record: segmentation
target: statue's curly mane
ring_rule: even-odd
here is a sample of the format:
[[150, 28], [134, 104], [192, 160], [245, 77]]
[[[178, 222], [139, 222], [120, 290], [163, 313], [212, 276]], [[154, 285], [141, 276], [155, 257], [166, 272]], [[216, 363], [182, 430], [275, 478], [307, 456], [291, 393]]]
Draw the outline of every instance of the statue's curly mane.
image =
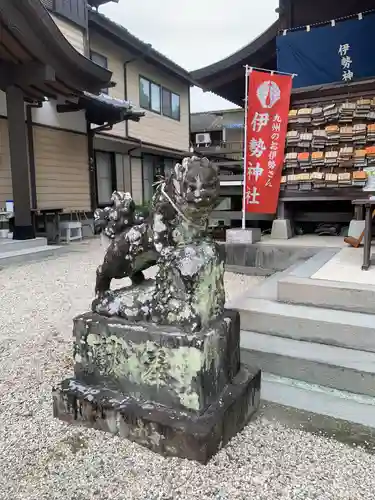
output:
[[135, 204], [129, 192], [114, 191], [111, 197], [111, 205], [102, 209], [95, 210], [94, 215], [94, 228], [96, 234], [104, 233], [109, 238], [113, 238], [121, 233], [126, 228], [136, 224], [135, 209]]

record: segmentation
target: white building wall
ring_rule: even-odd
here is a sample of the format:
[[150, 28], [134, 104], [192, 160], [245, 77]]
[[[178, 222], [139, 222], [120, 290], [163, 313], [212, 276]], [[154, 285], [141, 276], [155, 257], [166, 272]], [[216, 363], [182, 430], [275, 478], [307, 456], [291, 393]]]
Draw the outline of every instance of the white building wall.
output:
[[[57, 101], [51, 100], [44, 102], [42, 108], [32, 108], [33, 123], [44, 125], [54, 128], [59, 128], [75, 132], [86, 133], [86, 123], [84, 111], [68, 113], [57, 113], [56, 109]], [[6, 96], [4, 92], [0, 92], [0, 117], [7, 117], [6, 100]]]
[[56, 109], [57, 101], [50, 100], [44, 103], [42, 108], [32, 108], [33, 123], [45, 125], [55, 128], [60, 128], [77, 132], [86, 133], [86, 123], [84, 111], [65, 113], [57, 113]]

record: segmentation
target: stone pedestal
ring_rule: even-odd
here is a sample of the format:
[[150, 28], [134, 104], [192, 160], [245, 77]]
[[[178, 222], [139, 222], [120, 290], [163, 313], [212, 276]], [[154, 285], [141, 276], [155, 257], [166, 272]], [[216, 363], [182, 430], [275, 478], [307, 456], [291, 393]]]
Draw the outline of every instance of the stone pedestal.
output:
[[257, 228], [253, 228], [249, 229], [228, 229], [226, 232], [226, 243], [236, 244], [253, 244], [259, 242], [261, 239], [261, 229]]
[[271, 237], [273, 239], [289, 239], [293, 237], [293, 232], [290, 220], [288, 219], [275, 219], [273, 222], [272, 226]]
[[350, 223], [348, 232], [348, 236], [356, 238], [360, 238], [359, 237], [365, 228], [365, 220], [356, 220], [352, 219]]
[[130, 439], [159, 453], [197, 460], [204, 463], [244, 427], [259, 405], [260, 393], [260, 371], [252, 372], [240, 365], [239, 343], [240, 329], [239, 313], [226, 310], [223, 315], [211, 323], [207, 328], [195, 333], [187, 333], [177, 327], [157, 325], [151, 322], [136, 322], [116, 317], [109, 318], [93, 313], [86, 313], [74, 319], [74, 337], [75, 377], [62, 382], [53, 392], [54, 406], [54, 416], [71, 423], [107, 431]]

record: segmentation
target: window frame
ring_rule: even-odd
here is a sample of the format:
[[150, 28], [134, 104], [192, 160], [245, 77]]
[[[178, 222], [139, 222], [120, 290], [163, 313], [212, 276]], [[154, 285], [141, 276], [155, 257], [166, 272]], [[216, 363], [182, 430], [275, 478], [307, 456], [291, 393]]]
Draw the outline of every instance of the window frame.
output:
[[[101, 53], [90, 49], [90, 60], [94, 62], [96, 64], [106, 69], [108, 69], [108, 57], [102, 54]], [[105, 65], [100, 64], [93, 59], [93, 56], [94, 54], [94, 57], [97, 56], [102, 59], [104, 63], [105, 61]], [[104, 88], [100, 91], [104, 94], [109, 95], [109, 88]]]
[[108, 202], [103, 201], [99, 204], [99, 187], [100, 179], [98, 174], [97, 161], [97, 153], [106, 155], [110, 160], [110, 181], [112, 192], [117, 189], [117, 175], [115, 153], [112, 151], [106, 151], [99, 149], [95, 149], [94, 152], [95, 177], [95, 185], [96, 207], [99, 208], [104, 208], [108, 206]]
[[[175, 92], [171, 91], [170, 89], [166, 87], [162, 87], [162, 91], [169, 93], [169, 98], [170, 114], [166, 113], [164, 113], [163, 108], [163, 98], [162, 101], [162, 112], [163, 116], [165, 116], [175, 121], [181, 122], [181, 96]], [[177, 97], [178, 97], [179, 103], [179, 109], [178, 118], [173, 116], [172, 97], [173, 95]], [[162, 93], [162, 98], [163, 96], [163, 92]]]
[[[175, 92], [172, 92], [171, 90], [171, 106], [172, 116], [171, 118], [176, 121], [181, 121], [181, 96]], [[173, 114], [172, 97], [174, 96], [178, 97], [178, 118], [174, 117]]]
[[[171, 118], [172, 113], [171, 92], [165, 87], [163, 87], [162, 92], [162, 110], [163, 116], [165, 116], [169, 118]], [[164, 109], [164, 94], [167, 93], [168, 97], [168, 102], [170, 110], [170, 115], [168, 111], [165, 112]]]
[[[162, 86], [151, 79], [140, 74], [139, 75], [139, 104], [142, 109], [145, 109], [159, 115], [163, 114], [162, 113]], [[149, 92], [149, 107], [142, 106], [141, 103], [141, 80], [145, 80], [148, 84]], [[152, 85], [158, 87], [159, 91], [159, 111], [156, 110], [152, 108], [152, 93], [151, 91]]]
[[[159, 115], [166, 117], [175, 121], [180, 122], [181, 120], [181, 97], [178, 93], [173, 91], [168, 88], [141, 74], [139, 74], [139, 104], [141, 108]], [[150, 105], [147, 107], [141, 105], [141, 80], [147, 81], [149, 88], [149, 96]], [[159, 88], [160, 102], [160, 111], [152, 110], [152, 97], [151, 86], [154, 85]], [[167, 92], [169, 95], [170, 113], [165, 113], [163, 110], [163, 92]], [[172, 99], [172, 95], [178, 97], [179, 107], [178, 117], [173, 116]]]

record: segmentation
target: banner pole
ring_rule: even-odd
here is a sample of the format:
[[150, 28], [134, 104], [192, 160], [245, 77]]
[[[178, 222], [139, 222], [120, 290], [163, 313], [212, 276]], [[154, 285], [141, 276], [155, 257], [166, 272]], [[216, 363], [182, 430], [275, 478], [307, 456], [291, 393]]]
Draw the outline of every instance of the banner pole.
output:
[[295, 73], [293, 73], [285, 72], [263, 68], [256, 67], [252, 66], [246, 66], [248, 69], [250, 73], [252, 69], [253, 70], [256, 70], [262, 72], [268, 73], [277, 74], [295, 77], [299, 75]]
[[246, 186], [247, 164], [248, 149], [247, 140], [248, 113], [248, 89], [249, 75], [251, 71], [248, 66], [245, 66], [245, 99], [244, 136], [243, 171], [243, 192], [242, 215], [242, 230], [246, 229]]

